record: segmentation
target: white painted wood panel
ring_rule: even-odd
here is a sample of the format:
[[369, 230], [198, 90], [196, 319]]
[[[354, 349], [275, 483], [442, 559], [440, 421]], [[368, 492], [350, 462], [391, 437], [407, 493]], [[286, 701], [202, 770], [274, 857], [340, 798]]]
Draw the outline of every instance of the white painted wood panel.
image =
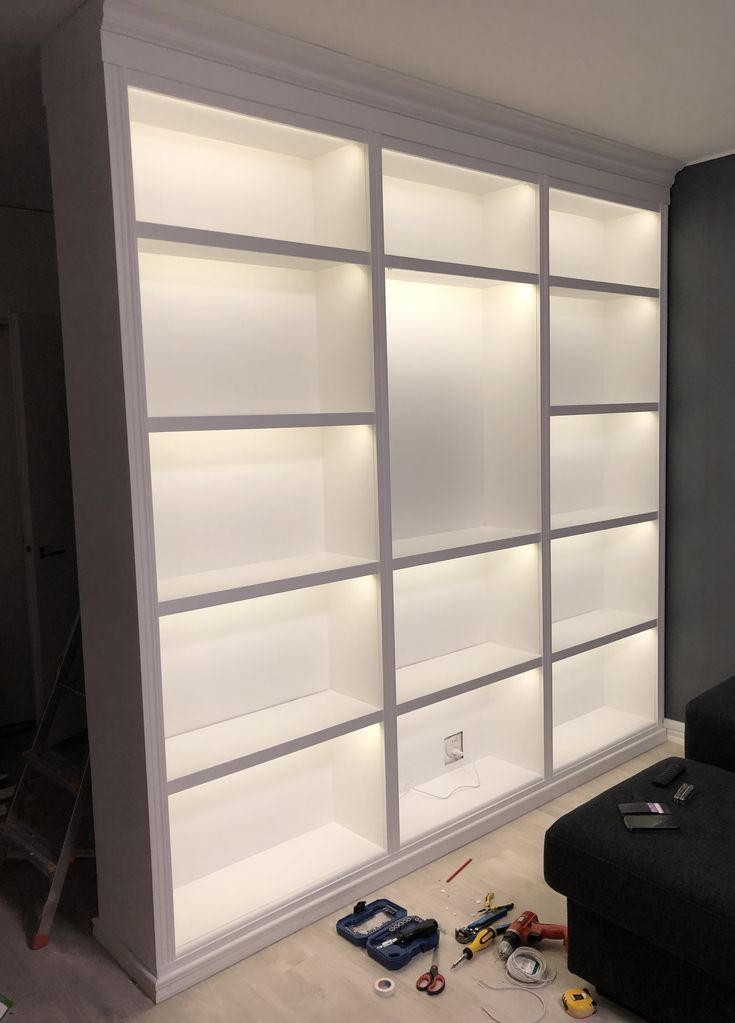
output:
[[540, 651], [538, 546], [528, 546], [399, 570], [394, 575], [397, 687], [398, 701], [403, 702], [533, 659]]
[[364, 149], [360, 144], [132, 88], [130, 92], [131, 127], [136, 219], [180, 226], [362, 249], [367, 245], [366, 182]]
[[559, 650], [656, 618], [658, 599], [658, 523], [645, 522], [613, 529], [551, 540], [553, 649]]
[[498, 528], [508, 535], [534, 531], [538, 522], [537, 464], [538, 446], [536, 288], [525, 284], [492, 284], [479, 280], [389, 270], [386, 285], [393, 519], [394, 553], [412, 553], [428, 547], [418, 538], [457, 532], [460, 545], [467, 529], [493, 539]]
[[[375, 558], [374, 463], [372, 428], [366, 426], [336, 428], [152, 434], [150, 438], [157, 565], [161, 599], [206, 592], [226, 581], [235, 586], [294, 573], [293, 568], [324, 570]], [[295, 560], [307, 557], [307, 565]]]
[[658, 414], [654, 412], [552, 417], [551, 426], [551, 528], [620, 517], [658, 510], [658, 461], [659, 457]]
[[373, 406], [368, 274], [363, 267], [250, 254], [247, 264], [239, 251], [232, 260], [224, 250], [141, 241], [139, 261], [148, 412], [150, 416], [207, 416], [248, 414], [369, 411]]
[[660, 216], [654, 212], [552, 188], [550, 196], [549, 233], [550, 257], [550, 274], [559, 276], [654, 288], [659, 286], [660, 262]]
[[657, 402], [659, 393], [659, 300], [642, 296], [618, 296], [604, 293], [552, 288], [550, 301], [551, 323], [551, 405], [596, 404], [630, 402]]
[[653, 725], [657, 716], [656, 691], [658, 648], [656, 628], [557, 662], [553, 665], [554, 745], [554, 769], [558, 771], [572, 763], [594, 754]]
[[[539, 780], [542, 774], [541, 709], [540, 672], [533, 671], [492, 684], [487, 688], [464, 694], [401, 716], [399, 720], [399, 776], [401, 795], [401, 841], [405, 844], [442, 827]], [[445, 764], [445, 737], [461, 731], [464, 739], [464, 758], [457, 763]]]
[[[170, 796], [177, 947], [273, 904], [280, 904], [339, 873], [344, 873], [381, 854], [384, 847], [382, 740], [378, 725]], [[332, 844], [326, 847], [323, 840], [329, 836]], [[240, 886], [231, 885], [236, 877]]]
[[160, 622], [162, 670], [168, 777], [177, 778], [375, 711], [381, 704], [378, 635], [378, 595], [375, 577], [366, 577], [163, 617]]
[[385, 151], [383, 155], [385, 249], [390, 255], [410, 256], [521, 271], [535, 271], [537, 263], [536, 246], [537, 197], [535, 185], [480, 172], [469, 168], [437, 162], [398, 152]]

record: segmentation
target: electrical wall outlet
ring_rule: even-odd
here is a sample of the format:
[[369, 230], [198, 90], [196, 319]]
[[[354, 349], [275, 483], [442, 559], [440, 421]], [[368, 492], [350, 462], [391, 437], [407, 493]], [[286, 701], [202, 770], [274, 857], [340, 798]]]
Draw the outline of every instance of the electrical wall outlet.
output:
[[445, 766], [460, 761], [464, 757], [463, 748], [463, 732], [460, 731], [449, 736], [444, 739], [444, 760]]

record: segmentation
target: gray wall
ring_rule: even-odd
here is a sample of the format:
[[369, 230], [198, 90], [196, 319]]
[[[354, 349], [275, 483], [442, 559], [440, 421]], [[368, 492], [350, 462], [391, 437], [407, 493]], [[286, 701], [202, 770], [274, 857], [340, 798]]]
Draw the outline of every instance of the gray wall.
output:
[[672, 193], [670, 224], [667, 530], [666, 643], [666, 717], [683, 721], [686, 701], [735, 672], [735, 155], [683, 168], [677, 177]]
[[[33, 313], [58, 317], [58, 290], [50, 176], [45, 118], [41, 95], [39, 47], [0, 45], [0, 138], [3, 147], [0, 162], [0, 325], [13, 313]], [[0, 727], [34, 717], [32, 676], [18, 468], [8, 332], [0, 326], [0, 403], [0, 577], [3, 589], [0, 607]]]

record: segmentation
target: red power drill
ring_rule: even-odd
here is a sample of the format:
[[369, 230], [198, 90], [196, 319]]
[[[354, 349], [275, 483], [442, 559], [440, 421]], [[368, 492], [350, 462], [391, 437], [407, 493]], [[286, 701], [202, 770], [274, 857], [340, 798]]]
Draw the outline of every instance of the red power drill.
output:
[[501, 960], [505, 960], [518, 948], [524, 945], [534, 944], [545, 938], [562, 940], [566, 949], [567, 945], [567, 927], [562, 925], [548, 924], [539, 922], [538, 915], [531, 911], [525, 911], [509, 925], [498, 948], [498, 955]]

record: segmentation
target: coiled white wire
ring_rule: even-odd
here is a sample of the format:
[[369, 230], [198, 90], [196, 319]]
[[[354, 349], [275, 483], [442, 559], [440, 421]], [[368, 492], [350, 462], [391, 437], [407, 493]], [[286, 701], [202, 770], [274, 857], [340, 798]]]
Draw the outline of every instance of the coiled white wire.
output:
[[[541, 1010], [539, 1015], [528, 1023], [540, 1023], [546, 1014], [546, 1006], [541, 996], [528, 988], [540, 988], [552, 982], [556, 977], [556, 969], [548, 965], [544, 957], [534, 949], [527, 947], [522, 947], [514, 951], [506, 962], [506, 977], [511, 981], [510, 985], [495, 986], [478, 979], [478, 983], [483, 987], [496, 992], [509, 991], [521, 991], [525, 989], [526, 994], [536, 999], [540, 1006]], [[539, 967], [530, 973], [520, 965], [523, 959], [534, 961]], [[507, 1023], [502, 1019], [483, 1006], [483, 1011], [496, 1023]]]

